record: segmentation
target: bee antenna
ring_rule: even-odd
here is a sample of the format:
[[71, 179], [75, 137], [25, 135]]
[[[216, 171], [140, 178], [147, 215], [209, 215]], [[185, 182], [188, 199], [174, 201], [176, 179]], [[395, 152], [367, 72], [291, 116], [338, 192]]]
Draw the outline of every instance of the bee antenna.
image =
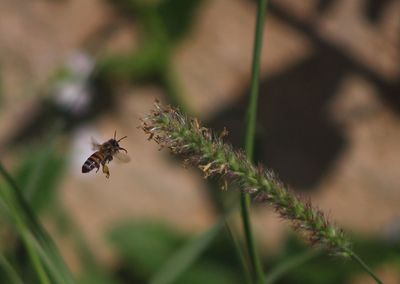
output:
[[115, 129], [114, 136], [114, 141], [116, 138], [116, 131]]
[[116, 142], [119, 142], [124, 139], [128, 137], [126, 136], [125, 136], [121, 138]]

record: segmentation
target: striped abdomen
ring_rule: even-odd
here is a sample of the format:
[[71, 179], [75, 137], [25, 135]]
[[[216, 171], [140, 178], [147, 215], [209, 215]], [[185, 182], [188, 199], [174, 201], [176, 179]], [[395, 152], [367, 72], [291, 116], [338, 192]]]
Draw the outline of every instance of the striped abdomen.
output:
[[89, 172], [95, 168], [97, 168], [97, 170], [100, 166], [100, 163], [104, 160], [104, 156], [100, 151], [96, 151], [98, 152], [93, 153], [85, 162], [82, 167], [82, 173], [86, 173]]

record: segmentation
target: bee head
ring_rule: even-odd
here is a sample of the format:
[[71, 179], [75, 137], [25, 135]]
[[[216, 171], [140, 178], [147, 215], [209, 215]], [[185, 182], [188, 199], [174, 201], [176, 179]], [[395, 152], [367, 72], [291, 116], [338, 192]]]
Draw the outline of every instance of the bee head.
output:
[[119, 148], [119, 144], [117, 140], [113, 139], [110, 139], [109, 142], [113, 148]]
[[114, 148], [116, 149], [125, 151], [127, 154], [127, 150], [119, 146], [119, 142], [124, 139], [128, 137], [126, 136], [125, 136], [117, 140], [116, 137], [116, 130], [114, 133], [114, 138], [109, 141], [113, 147]]

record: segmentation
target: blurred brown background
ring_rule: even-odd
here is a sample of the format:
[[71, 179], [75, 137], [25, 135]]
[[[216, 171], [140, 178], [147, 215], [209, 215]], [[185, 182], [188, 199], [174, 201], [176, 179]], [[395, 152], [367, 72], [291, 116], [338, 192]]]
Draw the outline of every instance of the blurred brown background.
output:
[[[211, 127], [220, 130], [225, 126], [229, 129], [229, 141], [239, 148], [242, 144], [248, 92], [256, 7], [253, 1], [236, 0], [196, 1], [187, 21], [187, 31], [178, 37], [169, 40], [166, 77], [157, 74], [158, 59], [139, 61], [152, 51], [151, 38], [164, 35], [152, 35], [139, 16], [130, 17], [125, 14], [128, 9], [111, 1], [43, 0], [26, 1], [2, 0], [0, 4], [0, 153], [7, 166], [12, 167], [18, 163], [21, 151], [46, 138], [56, 118], [61, 117], [66, 121], [66, 129], [56, 148], [66, 154], [68, 162], [58, 190], [59, 199], [101, 263], [110, 266], [116, 265], [116, 256], [105, 243], [103, 232], [118, 220], [150, 218], [163, 220], [186, 232], [199, 233], [212, 225], [218, 213], [201, 174], [195, 169], [184, 170], [182, 165], [150, 143], [137, 127], [140, 123], [138, 119], [149, 111], [155, 98], [165, 102], [180, 103]], [[282, 0], [269, 3], [265, 25], [256, 148], [256, 160], [276, 171], [283, 181], [307, 195], [345, 230], [356, 234], [386, 239], [399, 238], [400, 228], [400, 1], [376, 1]], [[110, 166], [111, 178], [107, 180], [101, 173], [81, 175], [81, 166], [91, 152], [90, 137], [102, 142], [112, 137], [115, 129], [118, 136], [129, 136], [120, 143], [129, 151], [132, 161], [125, 165], [114, 163]], [[253, 211], [253, 223], [259, 245], [265, 253], [276, 252], [283, 242], [289, 227], [267, 208], [258, 205]], [[79, 271], [76, 257], [68, 241], [54, 233], [62, 251], [73, 271]], [[386, 283], [400, 283], [400, 274], [381, 264], [378, 271], [387, 277]], [[136, 61], [139, 70], [129, 67], [117, 67], [117, 62]], [[43, 219], [52, 232], [53, 226], [45, 213]], [[351, 283], [368, 283], [361, 276]], [[124, 56], [114, 62], [112, 58], [115, 54]]]

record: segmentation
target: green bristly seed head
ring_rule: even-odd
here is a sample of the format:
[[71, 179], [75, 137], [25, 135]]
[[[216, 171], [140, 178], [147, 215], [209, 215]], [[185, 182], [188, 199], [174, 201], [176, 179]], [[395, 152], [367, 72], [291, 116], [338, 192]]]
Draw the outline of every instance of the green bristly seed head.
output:
[[169, 106], [165, 107], [156, 101], [154, 110], [148, 115], [142, 119], [141, 129], [149, 136], [149, 140], [153, 140], [162, 147], [169, 148], [172, 153], [180, 155], [184, 160], [186, 164], [191, 164], [198, 167], [204, 173], [204, 177], [217, 176], [223, 179], [225, 183], [235, 183], [241, 191], [251, 194], [253, 200], [271, 205], [282, 218], [291, 222], [294, 228], [305, 234], [313, 245], [319, 245], [336, 255], [349, 256], [350, 243], [342, 231], [332, 224], [320, 210], [312, 206], [310, 202], [301, 198], [284, 186], [271, 171], [265, 170], [261, 167], [256, 167], [246, 159], [244, 154], [240, 151], [235, 151], [230, 145], [223, 143], [222, 138], [227, 134], [225, 129], [222, 134], [217, 135], [210, 130], [202, 126], [197, 119], [188, 118], [178, 110]]

